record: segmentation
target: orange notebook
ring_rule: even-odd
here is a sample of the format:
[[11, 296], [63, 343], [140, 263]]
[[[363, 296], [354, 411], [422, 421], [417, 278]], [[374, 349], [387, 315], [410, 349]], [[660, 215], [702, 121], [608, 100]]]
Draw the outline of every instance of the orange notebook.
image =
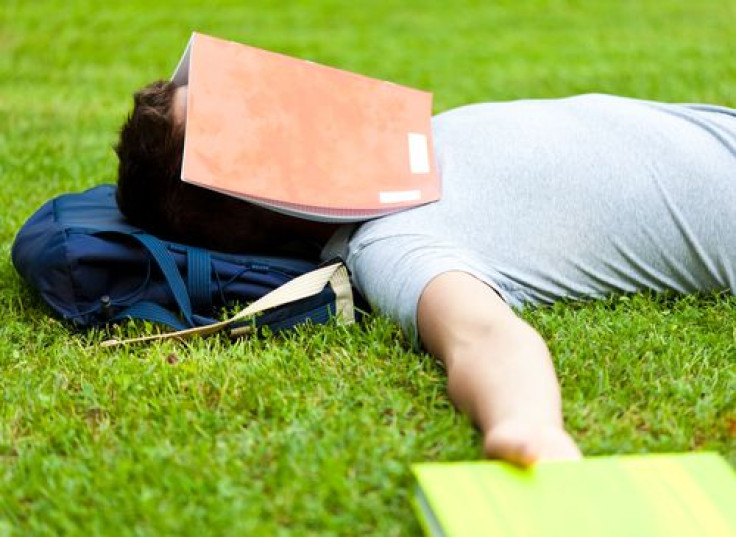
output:
[[432, 145], [431, 118], [432, 94], [425, 92], [194, 32], [171, 80], [178, 85], [188, 84], [187, 119], [182, 180], [289, 214], [319, 221], [346, 222], [365, 220], [440, 199], [441, 187]]

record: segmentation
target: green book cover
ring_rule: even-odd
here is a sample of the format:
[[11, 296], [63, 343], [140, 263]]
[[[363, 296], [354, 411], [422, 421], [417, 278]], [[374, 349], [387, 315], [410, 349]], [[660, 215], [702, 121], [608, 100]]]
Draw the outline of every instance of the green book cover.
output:
[[427, 535], [453, 537], [503, 536], [512, 537], [736, 537], [736, 473], [722, 457], [714, 453], [688, 453], [592, 457], [577, 461], [544, 462], [529, 469], [519, 469], [505, 462], [487, 461], [413, 464], [412, 469], [417, 483], [414, 506]]

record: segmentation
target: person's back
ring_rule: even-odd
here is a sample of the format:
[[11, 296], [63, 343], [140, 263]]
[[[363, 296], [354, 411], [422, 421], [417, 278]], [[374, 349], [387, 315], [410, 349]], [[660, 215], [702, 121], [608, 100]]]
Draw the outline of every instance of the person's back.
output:
[[467, 271], [494, 287], [511, 306], [546, 303], [565, 298], [594, 297], [646, 289], [688, 292], [717, 289], [736, 289], [736, 233], [730, 232], [736, 219], [736, 112], [721, 107], [671, 105], [602, 95], [589, 95], [557, 100], [535, 100], [472, 105], [442, 113], [433, 120], [436, 155], [443, 182], [442, 201], [364, 224], [352, 237], [347, 258], [357, 284], [374, 304], [413, 331], [417, 304], [422, 290], [433, 277], [449, 270]]

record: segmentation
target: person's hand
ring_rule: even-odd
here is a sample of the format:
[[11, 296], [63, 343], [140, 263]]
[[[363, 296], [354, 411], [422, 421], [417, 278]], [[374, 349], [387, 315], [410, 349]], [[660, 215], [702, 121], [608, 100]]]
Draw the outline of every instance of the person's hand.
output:
[[522, 467], [526, 467], [540, 461], [557, 460], [572, 460], [579, 459], [583, 456], [574, 441], [564, 429], [556, 425], [543, 423], [532, 423], [519, 420], [507, 420], [498, 424], [486, 433], [484, 439], [484, 453], [491, 458], [502, 459]]

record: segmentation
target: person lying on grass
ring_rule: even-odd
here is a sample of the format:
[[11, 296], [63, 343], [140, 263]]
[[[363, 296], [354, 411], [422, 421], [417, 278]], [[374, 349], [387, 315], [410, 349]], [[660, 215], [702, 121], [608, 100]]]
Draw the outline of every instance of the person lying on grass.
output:
[[119, 157], [118, 202], [123, 213], [135, 224], [167, 238], [227, 251], [259, 251], [277, 253], [281, 244], [294, 240], [320, 245], [324, 259], [339, 253], [346, 261], [358, 289], [376, 309], [399, 322], [408, 335], [446, 364], [449, 396], [481, 428], [485, 454], [525, 466], [539, 460], [579, 458], [580, 451], [564, 427], [559, 386], [545, 341], [513, 310], [565, 299], [584, 299], [645, 290], [689, 292], [736, 289], [736, 111], [721, 106], [668, 104], [604, 95], [584, 95], [564, 99], [475, 104], [444, 112], [433, 119], [434, 152], [443, 183], [442, 200], [355, 226], [325, 224], [295, 219], [180, 182], [187, 89], [160, 80], [134, 94], [134, 109], [121, 130], [116, 150]]

